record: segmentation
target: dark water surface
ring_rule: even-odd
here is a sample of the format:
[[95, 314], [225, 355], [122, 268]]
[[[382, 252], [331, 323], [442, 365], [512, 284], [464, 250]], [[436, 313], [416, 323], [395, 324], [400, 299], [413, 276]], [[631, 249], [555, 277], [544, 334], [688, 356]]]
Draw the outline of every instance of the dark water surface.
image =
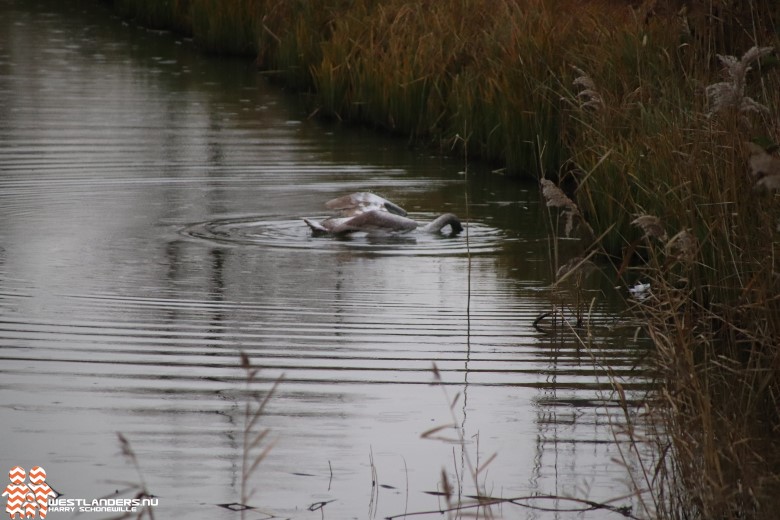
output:
[[[68, 498], [99, 498], [139, 481], [139, 473], [121, 453], [117, 431], [131, 441], [146, 487], [160, 499], [155, 518], [238, 518], [240, 514], [217, 505], [239, 502], [247, 385], [238, 354], [244, 350], [261, 370], [254, 388], [264, 395], [278, 376], [284, 377], [255, 430], [270, 428], [271, 451], [247, 482], [255, 491], [249, 518], [377, 518], [443, 507], [441, 472], [473, 494], [467, 461], [477, 465], [498, 454], [478, 481], [493, 496], [552, 494], [602, 501], [628, 494], [637, 459], [628, 453], [633, 473], [618, 460], [628, 445], [615, 442], [613, 426], [626, 422], [602, 363], [607, 359], [627, 391], [644, 388], [632, 369], [636, 355], [630, 334], [616, 329], [604, 279], [592, 287], [586, 298], [596, 298], [589, 348], [578, 347], [571, 335], [547, 336], [532, 328], [534, 317], [553, 308], [543, 212], [536, 189], [471, 167], [467, 191], [462, 163], [404, 147], [404, 142], [309, 121], [295, 98], [270, 85], [245, 61], [200, 55], [190, 42], [115, 19], [98, 4], [0, 0], [0, 468], [45, 466], [51, 486]], [[375, 190], [425, 221], [445, 210], [470, 217], [469, 238], [436, 236], [311, 238], [301, 216], [325, 216], [324, 200], [357, 190]], [[619, 518], [602, 510], [592, 514], [554, 513], [505, 505], [492, 514], [512, 518]], [[466, 439], [465, 447], [420, 435], [454, 420], [459, 427], [437, 435]], [[537, 501], [536, 506], [570, 508], [573, 503]], [[438, 365], [444, 385], [434, 386], [433, 364]], [[110, 514], [84, 513], [80, 518], [104, 518]]]

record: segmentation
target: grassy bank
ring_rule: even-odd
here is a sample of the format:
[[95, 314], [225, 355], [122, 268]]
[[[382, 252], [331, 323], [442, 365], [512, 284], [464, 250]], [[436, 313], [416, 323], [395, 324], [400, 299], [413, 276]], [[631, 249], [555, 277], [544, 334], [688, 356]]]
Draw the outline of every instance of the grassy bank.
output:
[[[288, 86], [310, 94], [310, 109], [324, 116], [365, 123], [447, 151], [465, 141], [455, 138], [467, 136], [470, 155], [491, 161], [511, 173], [537, 173], [540, 168], [554, 172], [564, 159], [560, 110], [561, 82], [568, 82], [570, 53], [598, 39], [599, 24], [623, 23], [628, 12], [599, 2], [584, 4], [575, 1], [525, 0], [521, 2], [482, 0], [465, 0], [461, 2], [411, 2], [407, 0], [326, 0], [319, 2], [264, 0], [238, 0], [232, 3], [215, 0], [112, 0], [117, 11], [150, 26], [168, 26], [193, 35], [200, 47], [209, 51], [246, 53], [256, 57], [259, 67]], [[576, 21], [558, 14], [574, 10], [578, 12]]]
[[780, 71], [778, 67], [780, 4], [769, 1], [694, 0], [690, 1], [463, 0], [452, 2], [396, 0], [324, 0], [320, 2], [267, 0], [112, 0], [117, 9], [147, 25], [166, 25], [191, 34], [205, 50], [248, 53], [272, 76], [305, 93], [313, 113], [368, 124], [447, 151], [467, 145], [470, 157], [480, 157], [511, 173], [560, 179], [596, 237], [609, 230], [598, 246], [614, 262], [622, 278], [650, 282], [651, 294], [637, 306], [657, 347], [656, 363], [663, 385], [653, 410], [665, 420], [666, 432], [658, 452], [666, 455], [653, 479], [660, 518], [774, 518], [780, 506], [780, 161], [772, 152], [780, 137]]

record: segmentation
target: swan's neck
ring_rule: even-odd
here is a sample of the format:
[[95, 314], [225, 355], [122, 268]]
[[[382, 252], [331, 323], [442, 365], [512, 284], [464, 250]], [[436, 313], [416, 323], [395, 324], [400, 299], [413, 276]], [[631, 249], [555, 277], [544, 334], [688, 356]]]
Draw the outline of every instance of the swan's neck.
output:
[[433, 221], [425, 226], [423, 230], [427, 232], [440, 232], [445, 226], [450, 226], [451, 234], [456, 234], [463, 231], [463, 227], [459, 219], [453, 213], [447, 213], [438, 217]]

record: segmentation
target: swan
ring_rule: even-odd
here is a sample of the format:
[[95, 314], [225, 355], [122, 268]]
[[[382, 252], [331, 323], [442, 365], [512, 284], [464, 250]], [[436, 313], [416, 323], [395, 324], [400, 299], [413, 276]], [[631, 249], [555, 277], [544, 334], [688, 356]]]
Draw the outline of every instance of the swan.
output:
[[463, 231], [463, 227], [459, 219], [452, 212], [441, 215], [426, 225], [422, 225], [406, 216], [407, 212], [399, 206], [383, 198], [371, 193], [361, 192], [326, 201], [326, 207], [339, 213], [339, 217], [332, 217], [319, 222], [308, 219], [303, 219], [310, 228], [313, 236], [331, 235], [342, 236], [353, 232], [382, 233], [403, 233], [415, 230], [431, 233], [439, 232], [449, 225], [451, 235], [455, 235]]

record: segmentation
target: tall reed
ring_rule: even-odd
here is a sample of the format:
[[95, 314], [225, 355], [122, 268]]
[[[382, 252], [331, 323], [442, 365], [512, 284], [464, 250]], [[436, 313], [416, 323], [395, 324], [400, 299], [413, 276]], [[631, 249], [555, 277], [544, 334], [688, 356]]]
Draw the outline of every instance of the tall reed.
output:
[[[690, 515], [706, 518], [773, 518], [780, 503], [780, 281], [777, 261], [780, 216], [773, 155], [748, 141], [775, 142], [779, 140], [776, 114], [780, 106], [780, 79], [772, 69], [772, 49], [754, 44], [746, 53], [720, 54], [707, 64], [684, 54], [710, 55], [711, 48], [681, 49], [681, 36], [654, 22], [640, 21], [616, 43], [582, 57], [571, 77], [569, 124], [575, 127], [568, 144], [579, 185], [577, 197], [596, 231], [612, 224], [617, 231], [606, 245], [626, 279], [639, 278], [650, 282], [652, 295], [636, 305], [647, 320], [647, 331], [657, 347], [656, 364], [664, 383], [657, 410], [668, 428], [672, 473], [663, 473], [669, 484], [686, 486], [662, 515], [673, 518]], [[658, 490], [668, 497], [675, 493], [667, 488]]]

